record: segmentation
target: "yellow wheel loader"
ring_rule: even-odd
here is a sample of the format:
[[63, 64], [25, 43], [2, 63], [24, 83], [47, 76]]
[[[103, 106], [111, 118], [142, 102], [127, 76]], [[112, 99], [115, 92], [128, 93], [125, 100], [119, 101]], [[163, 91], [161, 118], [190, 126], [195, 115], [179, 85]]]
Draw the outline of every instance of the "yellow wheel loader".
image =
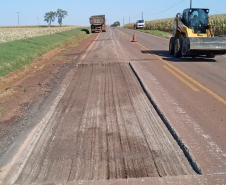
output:
[[226, 54], [226, 37], [214, 37], [213, 25], [209, 24], [208, 15], [210, 9], [191, 8], [184, 10], [182, 16], [179, 12], [176, 16], [174, 20], [173, 31], [173, 37], [171, 37], [169, 44], [169, 50], [170, 54], [175, 54], [173, 55], [177, 57], [186, 56], [205, 56], [208, 58], [213, 58], [217, 55], [221, 55]]

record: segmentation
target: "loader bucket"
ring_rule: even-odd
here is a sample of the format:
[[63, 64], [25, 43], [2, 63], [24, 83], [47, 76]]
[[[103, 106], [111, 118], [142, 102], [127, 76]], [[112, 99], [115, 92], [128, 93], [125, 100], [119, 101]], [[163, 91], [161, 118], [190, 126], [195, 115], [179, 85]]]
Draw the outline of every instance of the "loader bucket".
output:
[[190, 48], [189, 54], [204, 55], [211, 55], [209, 54], [216, 55], [221, 55], [226, 54], [226, 37], [191, 37], [186, 39], [188, 39], [188, 46], [190, 42]]

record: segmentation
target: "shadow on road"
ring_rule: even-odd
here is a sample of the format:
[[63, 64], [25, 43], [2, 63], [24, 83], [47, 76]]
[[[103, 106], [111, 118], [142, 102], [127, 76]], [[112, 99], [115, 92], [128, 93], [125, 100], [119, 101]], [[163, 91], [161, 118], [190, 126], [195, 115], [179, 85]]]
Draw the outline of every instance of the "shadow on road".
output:
[[141, 53], [146, 54], [155, 54], [161, 57], [163, 60], [173, 62], [216, 62], [216, 60], [214, 59], [202, 57], [201, 56], [199, 57], [186, 57], [178, 58], [170, 54], [169, 55], [169, 51], [163, 50], [141, 50]]

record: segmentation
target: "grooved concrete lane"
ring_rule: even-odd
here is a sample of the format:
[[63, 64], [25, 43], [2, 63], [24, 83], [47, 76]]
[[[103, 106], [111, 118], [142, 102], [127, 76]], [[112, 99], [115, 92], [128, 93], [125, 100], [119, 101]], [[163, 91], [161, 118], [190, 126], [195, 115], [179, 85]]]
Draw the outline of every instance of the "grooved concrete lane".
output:
[[111, 63], [106, 64], [83, 64], [79, 65], [74, 77], [63, 97], [59, 103], [54, 114], [45, 129], [23, 169], [16, 181], [19, 184], [44, 183], [63, 183], [75, 180], [98, 180], [134, 178], [145, 177], [151, 177], [192, 175], [196, 174], [187, 160], [182, 151], [157, 114], [142, 89], [137, 79], [133, 73], [129, 65], [125, 63]]

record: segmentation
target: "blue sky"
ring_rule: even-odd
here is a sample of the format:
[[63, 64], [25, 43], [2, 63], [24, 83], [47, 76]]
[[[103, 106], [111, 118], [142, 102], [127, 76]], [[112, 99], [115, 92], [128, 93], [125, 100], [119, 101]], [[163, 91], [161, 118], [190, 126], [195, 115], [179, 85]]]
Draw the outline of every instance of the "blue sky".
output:
[[[123, 24], [123, 16], [124, 18], [124, 24], [128, 23], [130, 17], [130, 22], [136, 22], [137, 19], [141, 19], [143, 11], [143, 16], [146, 21], [164, 18], [169, 18], [173, 17], [178, 13], [182, 12], [182, 10], [188, 8], [190, 5], [190, 0], [129, 0], [53, 0], [0, 0], [0, 26], [11, 26], [18, 25], [18, 14], [15, 12], [20, 12], [20, 25], [38, 25], [38, 21], [40, 25], [47, 25], [43, 18], [45, 13], [51, 11], [55, 11], [59, 8], [68, 11], [68, 16], [63, 20], [63, 24], [70, 25], [89, 26], [89, 17], [92, 15], [97, 15], [106, 14], [107, 24], [111, 24], [116, 21], [120, 21], [121, 25]], [[212, 0], [193, 0], [193, 7], [204, 8], [210, 8], [210, 14], [215, 14], [226, 13], [226, 0], [217, 0], [216, 2]], [[52, 25], [57, 25], [57, 19]]]

